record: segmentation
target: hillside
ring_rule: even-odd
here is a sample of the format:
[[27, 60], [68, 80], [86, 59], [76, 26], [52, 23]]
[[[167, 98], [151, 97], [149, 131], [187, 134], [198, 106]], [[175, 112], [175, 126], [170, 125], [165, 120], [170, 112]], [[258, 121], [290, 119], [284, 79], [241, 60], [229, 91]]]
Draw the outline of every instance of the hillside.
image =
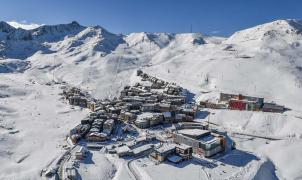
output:
[[[76, 22], [58, 25], [44, 25], [32, 30], [17, 29], [4, 22], [0, 22], [0, 160], [4, 165], [0, 170], [0, 179], [35, 179], [39, 179], [38, 173], [40, 169], [52, 160], [53, 156], [60, 152], [67, 130], [75, 125], [80, 117], [84, 117], [89, 112], [79, 109], [72, 109], [59, 100], [60, 83], [65, 83], [76, 86], [88, 91], [96, 98], [107, 98], [111, 99], [118, 96], [119, 92], [125, 85], [136, 83], [135, 73], [138, 68], [149, 74], [180, 85], [191, 92], [196, 102], [203, 100], [217, 101], [220, 92], [239, 93], [263, 97], [269, 102], [273, 101], [286, 107], [290, 110], [282, 114], [219, 110], [211, 110], [211, 121], [227, 131], [238, 131], [247, 133], [262, 134], [281, 137], [281, 141], [267, 141], [259, 139], [247, 140], [238, 140], [238, 148], [244, 151], [252, 152], [265, 163], [251, 171], [242, 177], [249, 179], [298, 179], [302, 177], [300, 152], [302, 142], [302, 22], [297, 20], [278, 20], [237, 32], [228, 38], [207, 36], [199, 33], [149, 33], [143, 32], [126, 35], [114, 34], [99, 26], [91, 27], [82, 26]], [[117, 164], [112, 169], [108, 168], [106, 173], [112, 174], [117, 169], [117, 176], [125, 174]], [[105, 174], [100, 176], [106, 179], [113, 178]], [[49, 157], [45, 158], [45, 153], [49, 153]], [[228, 174], [231, 180], [232, 174]]]

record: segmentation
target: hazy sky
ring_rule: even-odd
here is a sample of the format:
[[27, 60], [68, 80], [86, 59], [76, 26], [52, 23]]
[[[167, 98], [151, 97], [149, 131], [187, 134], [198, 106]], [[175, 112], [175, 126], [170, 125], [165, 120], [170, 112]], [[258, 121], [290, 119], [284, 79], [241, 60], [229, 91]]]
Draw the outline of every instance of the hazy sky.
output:
[[302, 19], [302, 0], [2, 0], [0, 7], [0, 20], [5, 21], [13, 21], [43, 24], [52, 24], [67, 23], [75, 20], [84, 25], [99, 25], [114, 33], [120, 33], [127, 34], [131, 32], [138, 32], [142, 31], [151, 32], [190, 32], [191, 23], [193, 28], [193, 32], [202, 32], [208, 34], [213, 34], [227, 36], [231, 34], [235, 31], [278, 19]]

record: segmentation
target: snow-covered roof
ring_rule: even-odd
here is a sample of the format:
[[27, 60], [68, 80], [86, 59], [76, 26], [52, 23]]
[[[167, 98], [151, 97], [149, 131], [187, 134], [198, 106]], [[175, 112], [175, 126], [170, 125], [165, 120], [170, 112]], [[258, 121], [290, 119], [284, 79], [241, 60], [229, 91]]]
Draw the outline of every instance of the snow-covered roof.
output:
[[179, 144], [175, 146], [181, 149], [187, 149], [191, 148], [191, 146], [184, 144]]
[[178, 133], [185, 135], [191, 136], [194, 137], [199, 137], [203, 135], [208, 134], [209, 132], [208, 130], [196, 129], [181, 129], [183, 130], [179, 130]]
[[171, 117], [171, 115], [172, 117], [171, 112], [164, 112], [162, 113], [164, 117]]
[[137, 116], [137, 120], [146, 118], [150, 118], [154, 116], [152, 115], [155, 113], [145, 112], [147, 113], [143, 113]]
[[117, 153], [117, 154], [130, 152], [131, 150], [128, 146], [124, 145], [120, 147], [118, 147], [115, 149]]
[[148, 144], [141, 146], [134, 149], [133, 150], [134, 155], [135, 154], [139, 154], [140, 153], [148, 150], [152, 148], [152, 145]]
[[155, 150], [158, 151], [156, 152], [162, 153], [173, 150], [174, 148], [175, 150], [176, 144], [166, 144], [162, 146]]
[[211, 135], [207, 135], [199, 138], [199, 140], [209, 143], [217, 140], [219, 138], [212, 136], [214, 135], [209, 134]]

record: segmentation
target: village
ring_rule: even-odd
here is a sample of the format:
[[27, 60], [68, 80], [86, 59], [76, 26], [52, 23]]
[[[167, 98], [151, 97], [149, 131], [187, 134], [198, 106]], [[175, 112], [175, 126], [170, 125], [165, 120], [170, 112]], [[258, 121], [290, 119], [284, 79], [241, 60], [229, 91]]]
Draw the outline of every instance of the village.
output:
[[85, 92], [75, 87], [64, 87], [62, 95], [65, 101], [71, 105], [89, 109], [91, 112], [86, 118], [79, 120], [79, 124], [68, 132], [67, 140], [73, 147], [69, 149], [60, 157], [55, 165], [43, 171], [43, 174], [48, 177], [56, 176], [60, 179], [77, 179], [77, 171], [75, 167], [75, 162], [80, 162], [86, 158], [89, 151], [102, 151], [102, 152], [115, 155], [120, 158], [131, 158], [148, 157], [153, 161], [160, 163], [166, 161], [176, 164], [195, 158], [209, 158], [225, 154], [236, 148], [236, 144], [228, 137], [227, 132], [219, 131], [210, 128], [208, 121], [195, 121], [202, 109], [206, 108], [236, 110], [257, 111], [281, 113], [285, 111], [285, 107], [272, 103], [265, 103], [263, 98], [231, 94], [220, 93], [219, 102], [215, 103], [204, 101], [196, 103], [189, 99], [187, 95], [188, 91], [177, 85], [146, 74], [141, 70], [137, 70], [137, 76], [142, 79], [134, 85], [124, 87], [120, 93], [120, 97], [112, 100], [101, 100], [95, 99]]

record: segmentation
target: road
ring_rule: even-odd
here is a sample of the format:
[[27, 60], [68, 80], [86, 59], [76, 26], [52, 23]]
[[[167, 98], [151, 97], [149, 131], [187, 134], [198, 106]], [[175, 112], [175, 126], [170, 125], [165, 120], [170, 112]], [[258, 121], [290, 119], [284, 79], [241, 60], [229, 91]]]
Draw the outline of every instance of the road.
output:
[[133, 161], [137, 159], [138, 158], [134, 159], [133, 159], [127, 162], [127, 165], [129, 170], [135, 179], [136, 180], [141, 180], [141, 177], [137, 172], [131, 165]]
[[211, 180], [211, 179], [208, 173], [204, 168], [204, 167], [205, 166], [201, 167], [201, 169], [204, 173], [206, 176], [207, 180]]
[[283, 140], [287, 138], [288, 137], [284, 137], [270, 136], [264, 135], [262, 134], [248, 133], [237, 131], [232, 130], [228, 128], [224, 127], [214, 123], [209, 123], [216, 126], [215, 127], [211, 129], [216, 129], [223, 132], [224, 131], [225, 131], [232, 135], [233, 134], [248, 136], [256, 138], [260, 138], [274, 141], [281, 140]]
[[77, 145], [74, 146], [66, 152], [66, 157], [65, 155], [64, 159], [60, 165], [59, 172], [59, 178], [63, 180], [66, 179], [66, 171], [65, 173], [67, 163], [70, 161], [72, 155], [76, 149]]

